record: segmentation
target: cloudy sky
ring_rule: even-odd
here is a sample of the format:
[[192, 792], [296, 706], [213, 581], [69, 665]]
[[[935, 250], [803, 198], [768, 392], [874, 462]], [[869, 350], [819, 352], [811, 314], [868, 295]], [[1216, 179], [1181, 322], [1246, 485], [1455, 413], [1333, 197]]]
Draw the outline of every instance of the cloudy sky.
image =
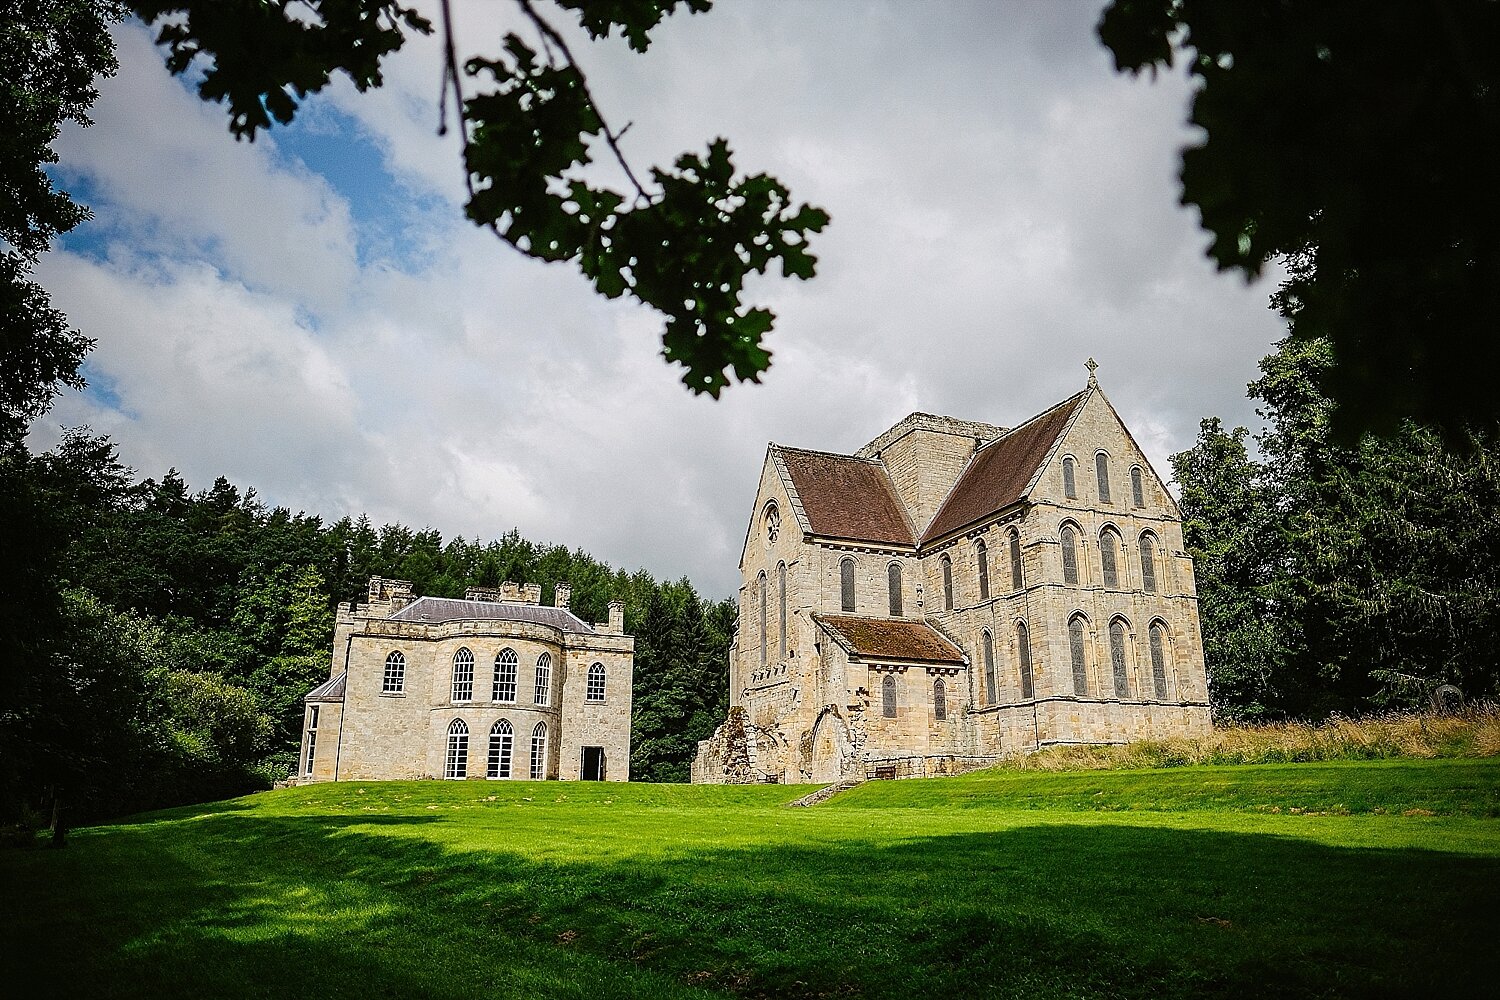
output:
[[[731, 387], [718, 402], [690, 396], [659, 356], [659, 323], [646, 308], [599, 300], [573, 270], [527, 260], [462, 220], [458, 148], [437, 136], [438, 48], [418, 39], [389, 63], [385, 89], [361, 96], [342, 84], [308, 102], [296, 124], [247, 144], [232, 141], [223, 109], [204, 104], [164, 71], [142, 25], [117, 31], [121, 72], [102, 86], [92, 127], [63, 135], [58, 179], [96, 214], [43, 261], [38, 275], [76, 325], [99, 342], [87, 366], [91, 389], [62, 398], [32, 436], [43, 447], [64, 427], [85, 424], [114, 437], [127, 464], [153, 478], [175, 466], [195, 489], [222, 475], [273, 503], [335, 519], [349, 513], [487, 539], [516, 526], [528, 538], [580, 547], [619, 566], [690, 578], [709, 595], [729, 594], [766, 442], [851, 451], [914, 409], [1012, 425], [1082, 387], [1087, 356], [1098, 359], [1100, 381], [1163, 475], [1169, 453], [1190, 446], [1202, 415], [1254, 423], [1243, 389], [1282, 327], [1266, 305], [1273, 287], [1214, 272], [1194, 212], [1177, 206], [1177, 151], [1194, 137], [1184, 124], [1190, 87], [1182, 74], [1144, 81], [1116, 75], [1093, 33], [1100, 2], [933, 3], [720, 1], [709, 15], [671, 17], [644, 57], [617, 41], [575, 48], [610, 121], [633, 124], [624, 143], [636, 170], [727, 135], [742, 169], [771, 172], [834, 219], [813, 247], [821, 262], [814, 282], [767, 280], [753, 289], [779, 315], [764, 383]], [[510, 4], [459, 2], [461, 49], [494, 51]]]

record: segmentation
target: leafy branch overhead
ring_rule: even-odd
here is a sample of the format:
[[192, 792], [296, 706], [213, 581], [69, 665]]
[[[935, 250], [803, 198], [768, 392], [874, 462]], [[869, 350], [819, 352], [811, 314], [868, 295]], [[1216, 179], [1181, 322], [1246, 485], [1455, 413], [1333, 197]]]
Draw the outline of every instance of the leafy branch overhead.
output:
[[[605, 298], [629, 295], [664, 315], [663, 356], [687, 369], [682, 380], [692, 391], [717, 397], [731, 379], [756, 382], [771, 362], [762, 340], [775, 323], [771, 310], [745, 302], [745, 281], [778, 263], [783, 276], [810, 279], [817, 268], [807, 240], [830, 221], [822, 209], [794, 203], [787, 188], [769, 174], [738, 175], [727, 140], [715, 138], [702, 153], [683, 153], [670, 168], [654, 167], [643, 185], [620, 149], [621, 133], [609, 128], [564, 35], [528, 0], [515, 0], [521, 19], [535, 31], [535, 45], [510, 31], [495, 55], [458, 59], [447, 1], [442, 4], [446, 64], [442, 102], [452, 93], [460, 119], [469, 217], [523, 253], [542, 261], [574, 263]], [[199, 96], [228, 105], [231, 132], [250, 141], [263, 128], [292, 121], [300, 102], [342, 72], [362, 91], [382, 84], [381, 60], [399, 49], [409, 33], [431, 34], [433, 23], [394, 0], [156, 0], [131, 4], [143, 19], [163, 22], [157, 40], [168, 48], [167, 67], [182, 74], [204, 56]], [[648, 49], [651, 31], [680, 5], [695, 13], [709, 10], [711, 0], [555, 0], [592, 39], [604, 39], [618, 31], [637, 53]], [[583, 171], [602, 142], [630, 182], [625, 194], [587, 179]]]

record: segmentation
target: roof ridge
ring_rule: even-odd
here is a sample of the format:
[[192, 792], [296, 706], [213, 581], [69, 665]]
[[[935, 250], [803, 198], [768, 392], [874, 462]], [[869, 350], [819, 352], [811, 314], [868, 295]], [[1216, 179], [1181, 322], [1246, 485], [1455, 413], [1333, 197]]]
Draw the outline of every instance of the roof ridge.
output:
[[1003, 433], [975, 450], [975, 457], [979, 453], [1004, 440], [1013, 434], [1046, 417], [1056, 411], [1088, 394], [1092, 388], [1085, 389], [1050, 406], [1007, 430]]
[[836, 458], [880, 466], [884, 469], [884, 464], [881, 460], [870, 457], [862, 457], [857, 455], [779, 444], [771, 441], [771, 447], [780, 450], [825, 457]]

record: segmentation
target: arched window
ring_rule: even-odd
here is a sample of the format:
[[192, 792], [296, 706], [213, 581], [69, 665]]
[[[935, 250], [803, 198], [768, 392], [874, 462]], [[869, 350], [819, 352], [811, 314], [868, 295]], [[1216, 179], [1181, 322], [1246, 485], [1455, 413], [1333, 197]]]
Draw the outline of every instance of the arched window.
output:
[[1166, 662], [1167, 650], [1166, 629], [1160, 621], [1151, 623], [1149, 634], [1150, 652], [1155, 693], [1156, 699], [1164, 701], [1168, 698], [1167, 666]]
[[391, 651], [386, 658], [382, 686], [382, 693], [402, 693], [404, 689], [404, 683], [405, 661], [404, 654], [399, 651]]
[[897, 689], [895, 676], [887, 675], [882, 682], [882, 715], [886, 718], [897, 718]]
[[944, 600], [944, 610], [951, 611], [954, 607], [954, 588], [951, 559], [945, 553], [940, 559]]
[[1025, 622], [1018, 622], [1016, 627], [1021, 689], [1022, 698], [1028, 700], [1034, 698], [1034, 685], [1032, 665], [1029, 643], [1029, 630]]
[[448, 728], [444, 778], [449, 779], [464, 779], [467, 775], [468, 741], [468, 727], [462, 719], [454, 719]]
[[550, 653], [543, 652], [538, 658], [535, 670], [534, 705], [545, 706], [550, 703]]
[[1130, 472], [1132, 500], [1133, 506], [1139, 508], [1145, 506], [1144, 499], [1143, 470], [1138, 466], [1133, 466]]
[[496, 656], [492, 692], [492, 701], [515, 703], [517, 694], [518, 657], [516, 651], [510, 648], [504, 648]]
[[1148, 593], [1157, 593], [1157, 586], [1155, 568], [1155, 537], [1149, 532], [1145, 532], [1140, 536], [1139, 543], [1141, 569], [1143, 590]]
[[596, 662], [589, 667], [586, 684], [586, 701], [593, 702], [604, 702], [606, 695], [606, 669], [602, 663]]
[[788, 638], [787, 634], [788, 616], [787, 589], [787, 565], [783, 562], [777, 568], [779, 619], [778, 639], [779, 659], [783, 661], [787, 659]]
[[1065, 584], [1077, 584], [1079, 580], [1078, 568], [1077, 535], [1076, 529], [1070, 524], [1063, 524], [1060, 535], [1063, 569], [1063, 576]]
[[490, 779], [505, 779], [511, 776], [513, 730], [510, 722], [504, 719], [499, 719], [490, 730], [486, 776]]
[[997, 682], [992, 635], [988, 630], [984, 630], [981, 635], [981, 645], [984, 674], [984, 687], [986, 698], [986, 704], [992, 705], [997, 702]]
[[1115, 695], [1120, 698], [1129, 698], [1129, 688], [1126, 658], [1126, 635], [1125, 624], [1122, 619], [1117, 618], [1111, 621], [1109, 628], [1111, 661], [1113, 673]]
[[945, 681], [940, 677], [934, 680], [933, 690], [934, 718], [941, 721], [946, 719], [946, 698]]
[[759, 638], [760, 662], [763, 667], [768, 661], [768, 605], [766, 576], [763, 571], [757, 578], [759, 617]]
[[841, 561], [840, 567], [841, 589], [841, 604], [843, 612], [852, 612], [856, 611], [855, 590], [855, 561], [851, 558], [846, 558]]
[[1062, 461], [1062, 470], [1065, 498], [1072, 499], [1077, 499], [1075, 460], [1070, 456], [1065, 456]]
[[976, 560], [979, 594], [981, 600], [989, 600], [990, 594], [988, 556], [986, 543], [981, 538], [976, 545]]
[[531, 745], [530, 778], [534, 780], [544, 780], [546, 772], [547, 750], [547, 731], [545, 723], [539, 722], [532, 731]]
[[892, 617], [901, 617], [903, 613], [903, 600], [902, 567], [900, 563], [892, 562], [888, 567], [889, 612]]
[[466, 647], [461, 647], [455, 654], [453, 660], [452, 687], [452, 702], [464, 702], [472, 700], [473, 692], [474, 667], [475, 661], [472, 652]]
[[1118, 537], [1115, 532], [1106, 528], [1100, 535], [1100, 551], [1101, 565], [1104, 585], [1109, 588], [1119, 588], [1118, 558], [1120, 547], [1118, 543]]
[[780, 521], [779, 509], [775, 501], [769, 501], [764, 508], [763, 519], [767, 543], [772, 545], [778, 540]]
[[1088, 694], [1085, 622], [1081, 615], [1076, 615], [1069, 621], [1069, 639], [1074, 691], [1080, 698]]
[[1111, 503], [1108, 463], [1108, 455], [1101, 451], [1096, 454], [1096, 473], [1099, 501], [1103, 503]]
[[1022, 553], [1019, 533], [1017, 529], [1012, 528], [1009, 533], [1009, 551], [1011, 566], [1011, 577], [1013, 590], [1019, 590], [1023, 588], [1023, 568]]

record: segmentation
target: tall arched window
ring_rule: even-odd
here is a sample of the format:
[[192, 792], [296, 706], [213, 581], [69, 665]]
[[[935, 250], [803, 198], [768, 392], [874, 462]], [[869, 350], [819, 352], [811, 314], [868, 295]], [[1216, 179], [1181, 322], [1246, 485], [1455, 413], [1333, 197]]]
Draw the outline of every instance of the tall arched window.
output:
[[469, 730], [463, 719], [454, 719], [448, 728], [444, 778], [449, 779], [464, 779], [467, 775], [468, 741]]
[[404, 689], [404, 683], [405, 661], [404, 654], [399, 651], [391, 651], [386, 658], [382, 686], [382, 693], [402, 693]]
[[1072, 499], [1077, 499], [1075, 462], [1071, 456], [1065, 456], [1062, 461], [1062, 470], [1065, 498]]
[[1086, 642], [1084, 618], [1076, 614], [1069, 622], [1069, 639], [1074, 691], [1080, 697], [1088, 695]]
[[452, 687], [452, 701], [457, 702], [464, 702], [472, 700], [473, 692], [474, 665], [475, 661], [472, 652], [466, 647], [461, 647], [455, 654], [453, 660]]
[[1106, 528], [1100, 535], [1100, 551], [1101, 565], [1104, 585], [1109, 588], [1119, 588], [1118, 560], [1120, 547], [1118, 543], [1118, 537], [1115, 532]]
[[1103, 503], [1111, 503], [1108, 463], [1108, 457], [1103, 451], [1096, 453], [1096, 473], [1099, 501]]
[[1009, 551], [1011, 566], [1011, 577], [1013, 590], [1019, 590], [1023, 588], [1023, 566], [1021, 546], [1019, 533], [1017, 529], [1013, 528], [1009, 532]]
[[762, 571], [757, 578], [759, 617], [759, 638], [760, 662], [763, 667], [768, 661], [768, 603], [766, 574]]
[[1115, 695], [1120, 698], [1129, 698], [1129, 688], [1126, 658], [1126, 634], [1125, 625], [1122, 619], [1117, 618], [1111, 621], [1109, 628], [1111, 661], [1113, 673]]
[[535, 670], [534, 705], [545, 706], [550, 703], [550, 653], [543, 652], [538, 658]]
[[1137, 508], [1144, 507], [1144, 495], [1143, 472], [1139, 466], [1133, 466], [1130, 472], [1132, 500], [1133, 506]]
[[954, 587], [951, 558], [945, 553], [940, 561], [945, 610], [950, 611], [954, 609]]
[[544, 780], [546, 773], [547, 749], [547, 729], [545, 723], [538, 722], [532, 732], [531, 743], [530, 778], [534, 780]]
[[779, 620], [778, 639], [779, 659], [784, 662], [787, 658], [788, 646], [787, 628], [788, 624], [787, 565], [783, 562], [778, 564], [777, 573]]
[[774, 544], [779, 536], [780, 515], [777, 505], [774, 500], [768, 502], [764, 509], [763, 520], [768, 544]]
[[946, 719], [946, 698], [945, 681], [940, 677], [934, 680], [933, 692], [934, 718], [941, 721]]
[[589, 667], [586, 683], [586, 702], [604, 702], [606, 697], [606, 669], [602, 663], [596, 662]]
[[989, 600], [990, 594], [988, 556], [986, 543], [981, 538], [976, 545], [976, 563], [979, 594], [981, 600]]
[[882, 715], [886, 718], [897, 718], [897, 693], [896, 680], [893, 675], [887, 675], [882, 682]]
[[1079, 583], [1077, 543], [1077, 532], [1071, 524], [1063, 524], [1060, 534], [1061, 549], [1063, 568], [1063, 576], [1065, 584], [1075, 584]]
[[513, 730], [510, 722], [504, 719], [499, 719], [490, 730], [486, 776], [490, 779], [504, 779], [511, 777]]
[[1155, 537], [1149, 532], [1143, 532], [1139, 540], [1139, 545], [1143, 590], [1148, 593], [1157, 593], [1157, 588], [1155, 565]]
[[984, 630], [981, 635], [981, 645], [984, 675], [984, 687], [986, 698], [986, 704], [991, 705], [997, 703], [997, 680], [992, 635], [988, 630]]
[[1161, 622], [1157, 621], [1151, 624], [1149, 632], [1150, 651], [1155, 695], [1158, 700], [1166, 700], [1168, 696], [1167, 669], [1166, 659], [1167, 651], [1166, 630]]
[[903, 613], [903, 596], [902, 567], [900, 563], [892, 562], [888, 567], [889, 612], [892, 617], [901, 617]]
[[841, 604], [843, 612], [852, 612], [856, 611], [855, 588], [855, 561], [851, 558], [846, 558], [841, 561], [840, 568], [841, 598]]
[[492, 701], [515, 703], [517, 694], [518, 657], [516, 651], [508, 647], [503, 649], [496, 655], [494, 676], [492, 687]]
[[1016, 628], [1021, 690], [1022, 698], [1028, 700], [1034, 698], [1034, 685], [1032, 665], [1029, 643], [1029, 630], [1025, 622], [1018, 622]]

